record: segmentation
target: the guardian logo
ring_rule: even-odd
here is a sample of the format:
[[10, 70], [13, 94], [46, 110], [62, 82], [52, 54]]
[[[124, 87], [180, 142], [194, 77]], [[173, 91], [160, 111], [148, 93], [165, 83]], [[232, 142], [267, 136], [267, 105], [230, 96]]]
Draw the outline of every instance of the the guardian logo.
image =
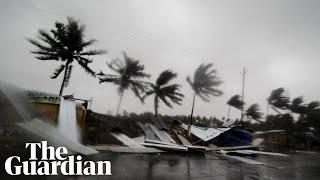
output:
[[[5, 163], [5, 169], [8, 174], [13, 175], [56, 175], [60, 174], [65, 175], [111, 175], [111, 165], [110, 161], [100, 161], [96, 162], [90, 161], [82, 161], [82, 157], [80, 155], [74, 156], [70, 156], [62, 157], [68, 154], [67, 148], [63, 147], [59, 147], [56, 149], [51, 146], [47, 147], [47, 141], [43, 141], [40, 143], [26, 143], [26, 148], [30, 147], [30, 156], [29, 161], [21, 161], [19, 156], [13, 156], [8, 158]], [[40, 161], [36, 156], [37, 146], [41, 150], [42, 154]]]

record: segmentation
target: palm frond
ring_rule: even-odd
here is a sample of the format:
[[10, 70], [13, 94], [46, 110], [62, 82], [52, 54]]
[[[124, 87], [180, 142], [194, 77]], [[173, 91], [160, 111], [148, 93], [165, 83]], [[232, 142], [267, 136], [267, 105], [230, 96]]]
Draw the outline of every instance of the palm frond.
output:
[[168, 101], [165, 96], [161, 95], [159, 97], [162, 101], [163, 102], [164, 102], [168, 107], [173, 108], [172, 106]]
[[246, 111], [246, 116], [251, 119], [256, 120], [258, 120], [262, 118], [263, 113], [259, 111], [261, 111], [261, 110], [259, 105], [257, 104], [252, 104]]
[[297, 97], [293, 99], [291, 104], [290, 109], [293, 113], [302, 114], [306, 114], [307, 110], [307, 109], [306, 105], [303, 104], [304, 100], [302, 96], [298, 96], [300, 97]]
[[61, 73], [64, 69], [65, 67], [65, 65], [61, 64], [57, 69], [56, 67], [54, 74], [51, 76], [49, 77], [52, 79], [56, 79]]
[[93, 45], [96, 41], [97, 43], [97, 40], [93, 39], [91, 39], [87, 41], [82, 43], [82, 46], [85, 47]]
[[88, 50], [90, 51], [85, 51], [78, 54], [83, 55], [90, 56], [97, 55], [105, 54], [108, 53], [104, 50]]
[[169, 69], [164, 71], [159, 75], [158, 79], [157, 77], [156, 85], [161, 86], [166, 84], [173, 79], [177, 77], [177, 74], [172, 72], [173, 71]]
[[239, 95], [235, 95], [231, 97], [227, 102], [227, 104], [235, 108], [240, 110], [243, 106], [244, 104], [242, 101], [241, 96]]
[[210, 69], [213, 65], [214, 64], [210, 63], [206, 65], [205, 64], [201, 64], [196, 70], [194, 74], [193, 81], [193, 83], [188, 75], [187, 79], [187, 81], [198, 96], [203, 100], [207, 102], [211, 101], [210, 100], [210, 96], [220, 96], [224, 93], [220, 90], [215, 88], [222, 84], [222, 82], [218, 76], [217, 77], [217, 72], [215, 69], [211, 70]]
[[277, 108], [282, 109], [288, 109], [290, 105], [290, 100], [286, 93], [284, 88], [279, 88], [274, 90], [273, 90], [267, 100], [269, 104]]
[[90, 68], [88, 66], [88, 62], [86, 62], [82, 60], [79, 60], [77, 61], [78, 63], [86, 72], [94, 77], [96, 76], [94, 71]]
[[104, 83], [102, 82], [111, 83], [115, 83], [113, 84], [119, 85], [121, 82], [121, 78], [117, 77], [99, 77], [99, 83]]
[[320, 102], [318, 101], [313, 101], [309, 103], [307, 107], [307, 111], [310, 112], [312, 111], [320, 108]]

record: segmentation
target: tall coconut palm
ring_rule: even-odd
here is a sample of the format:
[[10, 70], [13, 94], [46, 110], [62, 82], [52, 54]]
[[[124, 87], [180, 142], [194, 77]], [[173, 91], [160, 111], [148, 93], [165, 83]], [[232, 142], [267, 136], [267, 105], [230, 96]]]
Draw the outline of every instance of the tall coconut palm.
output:
[[216, 87], [220, 86], [222, 82], [218, 76], [217, 77], [217, 73], [216, 69], [214, 69], [210, 70], [210, 69], [213, 65], [214, 64], [210, 63], [206, 65], [205, 64], [201, 64], [196, 70], [194, 74], [193, 81], [191, 80], [189, 76], [185, 79], [190, 85], [194, 91], [192, 107], [190, 119], [190, 126], [192, 123], [193, 113], [194, 109], [195, 99], [196, 95], [200, 97], [203, 101], [208, 102], [210, 102], [210, 96], [220, 96], [224, 93], [222, 91], [216, 88]]
[[231, 97], [227, 102], [228, 106], [229, 104], [228, 114], [228, 118], [229, 120], [230, 111], [231, 107], [233, 107], [237, 109], [241, 110], [242, 106], [245, 104], [243, 103], [240, 95], [235, 95]]
[[280, 109], [284, 110], [289, 108], [290, 106], [290, 100], [284, 88], [279, 88], [274, 90], [273, 90], [270, 95], [267, 99], [268, 104], [267, 115], [268, 117], [269, 107], [271, 105], [279, 109]]
[[260, 122], [259, 120], [262, 118], [263, 113], [259, 111], [261, 111], [261, 110], [258, 104], [253, 104], [246, 110], [245, 115], [246, 115], [248, 119], [252, 119], [257, 121]]
[[166, 70], [161, 73], [157, 79], [155, 84], [150, 84], [150, 85], [152, 89], [146, 92], [145, 96], [142, 98], [144, 99], [148, 96], [155, 94], [154, 95], [154, 108], [155, 112], [154, 116], [157, 117], [159, 104], [159, 99], [169, 107], [172, 108], [172, 107], [171, 103], [167, 100], [171, 100], [174, 103], [180, 105], [181, 105], [182, 98], [185, 96], [179, 92], [180, 85], [176, 84], [169, 84], [170, 81], [177, 77], [177, 74], [172, 72], [171, 70]]
[[131, 89], [138, 98], [142, 101], [142, 98], [140, 94], [145, 91], [148, 86], [148, 83], [140, 80], [140, 79], [144, 78], [148, 78], [151, 76], [150, 75], [144, 72], [144, 65], [141, 65], [139, 61], [134, 59], [130, 57], [124, 52], [123, 53], [124, 59], [122, 62], [120, 59], [116, 59], [111, 62], [112, 63], [107, 63], [107, 65], [111, 70], [115, 72], [115, 74], [104, 74], [102, 71], [98, 74], [100, 82], [101, 83], [105, 82], [106, 83], [112, 83], [118, 86], [118, 91], [120, 95], [119, 103], [118, 103], [116, 115], [117, 113], [118, 115], [120, 106], [123, 96], [125, 90]]
[[26, 39], [39, 49], [31, 52], [36, 55], [36, 58], [43, 61], [50, 60], [61, 61], [62, 63], [55, 71], [51, 77], [53, 79], [55, 79], [64, 71], [63, 79], [59, 93], [59, 96], [63, 94], [64, 87], [67, 87], [70, 79], [73, 65], [72, 64], [75, 60], [89, 75], [95, 76], [95, 72], [88, 66], [92, 61], [91, 56], [104, 54], [106, 52], [102, 50], [88, 50], [87, 48], [92, 45], [97, 41], [93, 39], [86, 41], [85, 42], [84, 38], [85, 25], [79, 25], [79, 22], [69, 17], [68, 19], [68, 23], [66, 24], [60, 22], [56, 22], [54, 28], [48, 32], [44, 30], [39, 30], [37, 38], [42, 42], [32, 39]]

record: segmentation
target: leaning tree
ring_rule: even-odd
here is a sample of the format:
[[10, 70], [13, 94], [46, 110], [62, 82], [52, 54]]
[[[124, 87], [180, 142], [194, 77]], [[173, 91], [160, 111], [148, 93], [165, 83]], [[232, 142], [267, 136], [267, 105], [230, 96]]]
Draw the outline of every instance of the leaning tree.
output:
[[235, 109], [241, 110], [241, 109], [244, 104], [244, 102], [242, 100], [240, 95], [235, 95], [231, 97], [227, 102], [227, 103], [229, 106], [228, 113], [228, 117], [227, 115], [228, 119], [229, 119], [231, 108], [232, 107], [237, 108]]
[[148, 83], [144, 81], [141, 80], [141, 79], [150, 77], [150, 75], [144, 72], [144, 65], [140, 64], [139, 60], [136, 60], [131, 57], [129, 57], [124, 51], [123, 54], [124, 59], [122, 62], [120, 59], [116, 59], [111, 62], [112, 63], [107, 63], [107, 66], [116, 74], [106, 74], [101, 71], [101, 72], [97, 74], [99, 77], [100, 83], [113, 83], [113, 84], [118, 86], [118, 91], [120, 95], [119, 103], [118, 104], [116, 114], [118, 114], [120, 106], [125, 90], [132, 90], [137, 97], [142, 101], [141, 93], [145, 91], [148, 87]]
[[154, 108], [155, 112], [154, 116], [157, 117], [159, 105], [159, 99], [166, 105], [171, 108], [172, 108], [172, 104], [168, 101], [170, 101], [176, 104], [181, 105], [182, 100], [184, 96], [184, 95], [179, 92], [180, 90], [180, 85], [176, 84], [169, 84], [170, 81], [177, 77], [177, 74], [172, 72], [171, 70], [166, 70], [161, 73], [157, 79], [155, 84], [150, 84], [152, 90], [148, 90], [143, 98], [144, 100], [147, 96], [154, 95]]
[[270, 105], [276, 108], [284, 110], [287, 109], [289, 109], [290, 105], [290, 99], [287, 94], [284, 88], [279, 88], [272, 91], [270, 95], [267, 99], [268, 104], [267, 111], [267, 117], [269, 113], [269, 107]]
[[87, 49], [97, 41], [93, 39], [86, 41], [84, 39], [85, 25], [80, 25], [78, 21], [72, 18], [68, 17], [68, 22], [65, 24], [60, 22], [56, 22], [54, 28], [50, 32], [43, 30], [39, 30], [37, 35], [38, 40], [27, 38], [27, 40], [38, 48], [37, 50], [31, 52], [36, 55], [35, 57], [40, 60], [45, 61], [49, 60], [60, 61], [61, 63], [59, 67], [55, 69], [55, 71], [51, 77], [52, 79], [56, 79], [63, 71], [64, 73], [63, 78], [60, 90], [59, 95], [63, 94], [64, 87], [67, 87], [70, 79], [74, 60], [77, 61], [80, 66], [90, 75], [95, 76], [95, 72], [87, 65], [93, 62], [92, 61], [91, 56], [104, 54], [106, 52], [103, 50], [89, 50]]
[[263, 114], [261, 111], [260, 107], [259, 105], [255, 103], [256, 104], [251, 104], [253, 105], [249, 106], [245, 113], [246, 116], [250, 121], [251, 119], [256, 121], [261, 122], [260, 119], [262, 118]]
[[221, 85], [222, 81], [219, 77], [218, 77], [216, 69], [211, 69], [212, 65], [214, 64], [210, 63], [206, 65], [205, 64], [201, 64], [196, 70], [193, 77], [193, 82], [189, 76], [185, 79], [190, 85], [194, 92], [190, 120], [190, 125], [192, 125], [192, 121], [195, 102], [196, 95], [200, 97], [203, 101], [208, 102], [210, 102], [210, 96], [220, 96], [224, 93], [220, 90], [216, 88]]

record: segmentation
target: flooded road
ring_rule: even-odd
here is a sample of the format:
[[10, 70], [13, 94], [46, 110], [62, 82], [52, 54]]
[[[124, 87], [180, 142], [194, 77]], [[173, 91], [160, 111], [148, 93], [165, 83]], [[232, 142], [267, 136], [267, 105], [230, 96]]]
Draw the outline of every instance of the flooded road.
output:
[[319, 179], [320, 175], [320, 153], [285, 153], [291, 155], [288, 157], [261, 155], [254, 157], [247, 157], [258, 161], [266, 163], [266, 165], [252, 165], [234, 160], [225, 160], [212, 155], [194, 154], [174, 154], [170, 153], [152, 154], [129, 154], [107, 153], [102, 153], [89, 156], [83, 156], [85, 160], [97, 161], [106, 160], [111, 162], [112, 171], [112, 176], [64, 176], [60, 175], [56, 176], [9, 176], [2, 174], [1, 179], [37, 179], [56, 180], [61, 179], [78, 180], [115, 179], [113, 180], [126, 179], [143, 179], [147, 180], [154, 179], [182, 180], [187, 179], [207, 180], [217, 179], [221, 180], [258, 179], [277, 179], [298, 180], [303, 179], [308, 180]]
[[234, 160], [225, 160], [209, 155], [201, 155], [173, 154], [166, 153], [158, 154], [125, 154], [105, 153], [94, 157], [95, 158], [106, 160], [110, 160], [112, 164], [112, 176], [108, 177], [80, 177], [77, 179], [161, 179], [174, 179], [178, 180], [185, 179], [220, 179], [218, 180], [225, 179], [231, 180], [236, 179], [286, 179], [290, 180], [297, 179], [319, 179], [320, 175], [320, 154], [289, 153], [289, 157], [270, 156], [260, 155], [252, 158], [252, 159], [266, 163], [268, 165], [252, 165]]

